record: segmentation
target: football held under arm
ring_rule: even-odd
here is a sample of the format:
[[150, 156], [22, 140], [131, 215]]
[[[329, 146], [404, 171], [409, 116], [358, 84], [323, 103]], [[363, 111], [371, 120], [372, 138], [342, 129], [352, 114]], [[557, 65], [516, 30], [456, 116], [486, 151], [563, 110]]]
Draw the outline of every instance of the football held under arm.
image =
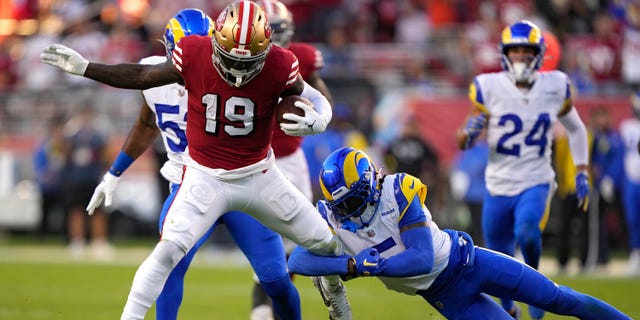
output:
[[284, 113], [283, 118], [287, 120], [293, 121], [293, 123], [281, 123], [280, 127], [287, 135], [296, 136], [305, 136], [324, 132], [332, 118], [332, 109], [328, 100], [316, 89], [312, 87], [299, 77], [298, 82], [302, 83], [303, 87], [302, 91], [299, 95], [309, 100], [312, 103], [312, 107], [301, 101], [295, 102], [295, 106], [301, 108], [306, 114], [302, 117], [292, 113]]

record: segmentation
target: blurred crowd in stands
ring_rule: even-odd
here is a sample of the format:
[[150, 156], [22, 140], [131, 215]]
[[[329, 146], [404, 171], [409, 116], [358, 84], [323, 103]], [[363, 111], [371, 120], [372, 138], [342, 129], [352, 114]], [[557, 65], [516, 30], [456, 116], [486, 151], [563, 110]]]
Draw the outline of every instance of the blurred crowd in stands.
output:
[[[436, 92], [439, 87], [459, 89], [465, 88], [474, 74], [500, 69], [496, 51], [500, 30], [506, 25], [523, 17], [531, 20], [543, 29], [556, 35], [563, 47], [561, 68], [571, 75], [579, 92], [585, 94], [618, 93], [622, 83], [633, 84], [640, 83], [640, 42], [640, 2], [633, 0], [539, 0], [535, 1], [511, 0], [290, 0], [285, 2], [294, 14], [297, 41], [318, 43], [323, 52], [326, 64], [323, 75], [333, 77], [338, 76], [353, 77], [364, 75], [380, 81], [418, 84]], [[166, 19], [182, 7], [191, 6], [201, 8], [214, 18], [227, 1], [165, 1], [135, 0], [103, 1], [51, 0], [11, 1], [2, 0], [0, 4], [0, 22], [0, 90], [31, 89], [35, 90], [65, 85], [90, 85], [90, 81], [66, 76], [63, 82], [59, 71], [40, 64], [38, 58], [41, 47], [52, 42], [61, 42], [76, 48], [89, 59], [111, 63], [136, 60], [151, 54], [163, 54], [163, 47], [159, 44]]]

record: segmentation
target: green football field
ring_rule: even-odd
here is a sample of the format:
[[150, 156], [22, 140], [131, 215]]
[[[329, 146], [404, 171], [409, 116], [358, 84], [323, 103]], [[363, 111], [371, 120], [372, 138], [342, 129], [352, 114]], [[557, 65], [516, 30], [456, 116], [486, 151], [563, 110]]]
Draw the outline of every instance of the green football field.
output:
[[[108, 262], [87, 259], [71, 261], [63, 247], [4, 246], [0, 244], [0, 316], [2, 320], [79, 319], [118, 319], [125, 302], [135, 270], [150, 248], [124, 251], [119, 249], [114, 259]], [[180, 315], [180, 319], [248, 319], [250, 309], [251, 269], [243, 264], [198, 262], [198, 258], [187, 275], [184, 301]], [[347, 282], [349, 296], [355, 319], [444, 319], [422, 299], [385, 290], [379, 281], [372, 279], [358, 279]], [[553, 278], [559, 283], [598, 297], [609, 302], [635, 319], [640, 319], [640, 278], [606, 277], [579, 277]], [[327, 319], [327, 312], [309, 278], [299, 276], [295, 281], [301, 296], [303, 313], [303, 319]], [[153, 307], [145, 319], [156, 319]], [[544, 319], [564, 319], [554, 315], [547, 315]], [[524, 320], [529, 318], [524, 311]]]

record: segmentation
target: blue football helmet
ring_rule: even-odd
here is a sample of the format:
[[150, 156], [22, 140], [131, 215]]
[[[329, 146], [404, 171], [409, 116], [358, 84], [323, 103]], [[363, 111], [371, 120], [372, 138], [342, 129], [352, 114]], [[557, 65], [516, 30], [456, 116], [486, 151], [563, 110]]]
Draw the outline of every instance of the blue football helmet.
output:
[[371, 217], [363, 220], [362, 216], [368, 208], [375, 208], [375, 205], [379, 199], [380, 191], [377, 187], [377, 171], [373, 162], [369, 156], [361, 150], [348, 147], [344, 147], [335, 151], [328, 156], [323, 163], [320, 175], [320, 184], [321, 190], [328, 206], [338, 217], [343, 222], [348, 219], [361, 218], [355, 222], [364, 223], [368, 223]]
[[[499, 46], [499, 50], [501, 55], [501, 65], [502, 69], [511, 73], [517, 82], [530, 82], [533, 80], [535, 73], [541, 66], [544, 56], [546, 47], [542, 32], [536, 25], [529, 21], [525, 20], [521, 20], [512, 24], [504, 29], [503, 29]], [[520, 63], [512, 63], [507, 56], [507, 50], [513, 47], [528, 47], [533, 48], [535, 52], [533, 60], [527, 65]]]
[[212, 36], [213, 34], [213, 20], [201, 10], [192, 8], [188, 8], [179, 11], [174, 17], [170, 19], [165, 28], [164, 41], [167, 53], [170, 57], [177, 43], [185, 36], [193, 35]]

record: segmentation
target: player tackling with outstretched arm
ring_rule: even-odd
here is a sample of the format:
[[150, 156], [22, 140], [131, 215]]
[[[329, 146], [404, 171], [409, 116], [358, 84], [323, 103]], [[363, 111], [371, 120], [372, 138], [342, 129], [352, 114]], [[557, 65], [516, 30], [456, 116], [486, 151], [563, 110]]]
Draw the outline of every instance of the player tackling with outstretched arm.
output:
[[544, 275], [512, 257], [474, 245], [470, 236], [463, 232], [449, 229], [441, 230], [433, 220], [430, 211], [424, 204], [428, 188], [417, 178], [404, 173], [381, 176], [369, 156], [363, 151], [352, 148], [341, 148], [328, 156], [323, 163], [320, 175], [320, 183], [324, 199], [317, 204], [320, 213], [342, 242], [345, 253], [340, 256], [320, 256], [300, 247], [295, 248], [288, 261], [290, 271], [309, 276], [337, 274], [347, 278], [376, 276], [388, 289], [411, 295], [419, 295], [447, 319], [480, 320], [501, 320], [514, 319], [491, 296], [517, 300], [557, 314], [573, 316], [586, 320], [626, 320], [630, 318], [603, 301], [556, 284]]

